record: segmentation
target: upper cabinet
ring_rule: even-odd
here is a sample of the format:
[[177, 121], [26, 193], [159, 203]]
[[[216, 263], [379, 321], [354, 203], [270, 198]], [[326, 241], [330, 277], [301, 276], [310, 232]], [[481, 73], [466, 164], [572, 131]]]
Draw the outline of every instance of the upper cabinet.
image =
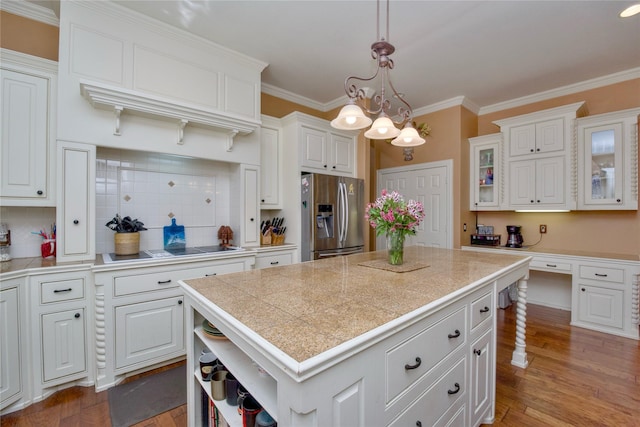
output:
[[2, 115], [1, 147], [0, 152], [2, 170], [1, 174], [0, 197], [2, 206], [55, 206], [55, 111], [56, 75], [57, 65], [50, 61], [9, 51], [2, 50], [3, 60], [0, 72], [1, 81]]
[[342, 132], [331, 128], [328, 121], [304, 114], [296, 112], [283, 118], [284, 126], [294, 131], [288, 132], [289, 136], [295, 134], [299, 145], [299, 164], [302, 171], [352, 177], [356, 176], [356, 150], [357, 134], [353, 132]]
[[501, 190], [503, 181], [501, 165], [502, 155], [501, 157], [502, 135], [498, 133], [489, 135], [481, 136], [469, 139], [471, 168], [470, 177], [470, 210], [474, 211], [487, 210], [497, 210], [500, 208]]
[[640, 114], [640, 108], [632, 109], [582, 118], [578, 119], [578, 208], [586, 210], [638, 210], [638, 118]]
[[282, 157], [283, 153], [282, 140], [282, 131], [278, 120], [264, 115], [262, 118], [260, 154], [261, 153], [260, 205], [261, 209], [282, 209], [281, 195], [282, 179]]
[[575, 165], [575, 142], [574, 133], [575, 119], [583, 114], [583, 102], [568, 105], [510, 118], [493, 122], [500, 127], [504, 140], [505, 175], [509, 178], [505, 183], [505, 208], [515, 210], [576, 210], [575, 186], [576, 182]]

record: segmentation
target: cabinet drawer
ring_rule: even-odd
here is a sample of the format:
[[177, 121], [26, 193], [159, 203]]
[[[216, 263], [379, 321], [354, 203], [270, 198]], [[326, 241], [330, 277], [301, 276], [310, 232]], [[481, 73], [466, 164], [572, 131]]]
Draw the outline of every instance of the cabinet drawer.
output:
[[580, 278], [595, 280], [600, 281], [605, 281], [615, 283], [624, 283], [624, 270], [607, 267], [587, 265], [579, 265], [579, 272]]
[[471, 305], [471, 330], [475, 329], [479, 325], [486, 320], [492, 317], [494, 312], [493, 295], [491, 292], [479, 298], [474, 301]]
[[289, 265], [292, 263], [292, 256], [291, 252], [286, 254], [281, 254], [271, 255], [262, 257], [257, 257], [256, 260], [255, 268], [259, 269], [278, 266]]
[[423, 426], [432, 426], [440, 424], [438, 421], [457, 400], [465, 396], [465, 360], [464, 358], [455, 363], [457, 364], [441, 377], [405, 411], [389, 425], [389, 427], [410, 426], [422, 425]]
[[461, 308], [452, 314], [389, 350], [386, 355], [386, 391], [387, 395], [386, 402], [388, 403], [431, 370], [439, 362], [463, 344], [466, 340], [465, 317], [465, 309]]
[[161, 290], [178, 287], [178, 280], [185, 280], [213, 275], [244, 271], [244, 262], [229, 263], [185, 269], [143, 274], [137, 274], [114, 278], [114, 296], [120, 296], [145, 292]]
[[41, 304], [44, 304], [63, 301], [67, 301], [84, 298], [84, 278], [75, 278], [77, 279], [64, 280], [52, 282], [42, 282], [41, 285], [41, 295], [40, 293]]
[[564, 262], [557, 262], [551, 259], [547, 259], [535, 257], [530, 263], [530, 269], [535, 270], [547, 271], [560, 273], [571, 274], [572, 272], [571, 264]]

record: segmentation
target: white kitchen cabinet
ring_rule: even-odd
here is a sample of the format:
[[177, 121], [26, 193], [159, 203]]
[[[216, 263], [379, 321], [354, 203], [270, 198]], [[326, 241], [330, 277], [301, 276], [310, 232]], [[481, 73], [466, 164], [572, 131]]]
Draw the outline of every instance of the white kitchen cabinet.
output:
[[45, 388], [79, 379], [89, 376], [89, 366], [88, 331], [91, 305], [88, 300], [91, 282], [88, 268], [80, 271], [60, 272], [34, 275], [29, 278], [32, 310], [39, 320], [32, 325], [32, 344], [34, 351], [33, 366], [34, 370], [34, 395], [41, 396]]
[[261, 248], [256, 254], [255, 269], [267, 268], [292, 264], [296, 261], [296, 247], [292, 245], [282, 246], [283, 247], [275, 246], [267, 249]]
[[155, 358], [159, 358], [184, 351], [184, 313], [182, 296], [175, 297], [115, 307], [115, 351], [116, 355], [115, 368], [118, 369]]
[[495, 379], [494, 365], [495, 351], [493, 348], [494, 343], [493, 330], [491, 329], [484, 333], [479, 339], [472, 343], [470, 356], [470, 387], [471, 393], [469, 394], [470, 404], [470, 411], [471, 425], [479, 425], [490, 413], [492, 402], [494, 399], [494, 391], [493, 386]]
[[500, 190], [503, 184], [501, 164], [502, 157], [501, 155], [502, 135], [498, 133], [474, 138], [469, 138], [471, 170], [470, 177], [470, 210], [474, 211], [489, 210], [499, 210], [501, 201]]
[[608, 288], [604, 287], [581, 284], [579, 290], [579, 298], [578, 303], [579, 309], [577, 318], [581, 322], [585, 322], [607, 327], [622, 328], [623, 297], [625, 293], [621, 290]]
[[43, 314], [41, 318], [42, 344], [43, 379], [45, 382], [86, 371], [86, 314], [83, 308], [72, 310]]
[[568, 196], [565, 190], [565, 159], [561, 157], [549, 157], [541, 159], [514, 161], [509, 164], [509, 197], [511, 209], [534, 209], [542, 206], [546, 209], [566, 209]]
[[3, 61], [0, 71], [0, 94], [2, 105], [2, 122], [0, 158], [1, 167], [0, 199], [3, 206], [55, 206], [55, 118], [57, 79], [57, 63], [2, 49]]
[[95, 145], [58, 141], [58, 166], [59, 170], [58, 187], [59, 200], [56, 213], [57, 233], [57, 261], [70, 261], [93, 260], [95, 256], [95, 179], [96, 149]]
[[581, 118], [577, 120], [578, 142], [578, 208], [584, 210], [638, 210], [638, 118], [640, 114], [640, 108], [632, 109]]
[[183, 295], [177, 280], [204, 277], [252, 269], [255, 255], [250, 251], [238, 252], [223, 259], [167, 260], [144, 263], [112, 264], [94, 267], [96, 310], [96, 389], [100, 391], [115, 385], [130, 372], [153, 367], [183, 357], [185, 352]]
[[241, 184], [244, 203], [242, 204], [240, 217], [242, 222], [242, 227], [241, 240], [239, 246], [251, 246], [260, 244], [259, 237], [259, 232], [258, 219], [260, 218], [258, 197], [259, 188], [260, 167], [242, 164], [241, 167]]
[[260, 199], [261, 209], [282, 209], [282, 204], [281, 197], [283, 160], [282, 133], [278, 120], [267, 116], [262, 116], [261, 139], [261, 143], [260, 148], [261, 152]]
[[577, 207], [575, 192], [576, 179], [575, 166], [575, 119], [584, 113], [584, 102], [572, 104], [500, 120], [492, 122], [499, 126], [504, 139], [503, 152], [505, 168], [504, 175], [510, 178], [505, 182], [506, 208], [514, 210], [573, 210]]
[[283, 124], [285, 128], [285, 133], [290, 138], [294, 138], [298, 144], [299, 158], [299, 166], [302, 171], [353, 177], [356, 176], [356, 150], [357, 134], [352, 132], [341, 132], [333, 129], [328, 121], [298, 112], [294, 112], [283, 118]]
[[24, 389], [23, 360], [26, 356], [23, 351], [21, 331], [24, 327], [21, 317], [22, 306], [20, 304], [20, 295], [24, 283], [24, 279], [12, 279], [2, 283], [2, 290], [0, 290], [0, 409], [3, 409], [22, 398]]

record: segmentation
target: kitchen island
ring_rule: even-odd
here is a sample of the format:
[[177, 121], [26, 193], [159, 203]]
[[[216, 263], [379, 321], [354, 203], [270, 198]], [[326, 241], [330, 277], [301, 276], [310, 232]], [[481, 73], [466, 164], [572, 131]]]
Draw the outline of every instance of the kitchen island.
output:
[[[523, 367], [527, 365], [524, 341], [526, 309], [526, 286], [530, 257], [515, 255], [499, 255], [423, 247], [410, 247], [405, 250], [405, 272], [389, 271], [384, 250], [267, 269], [180, 281], [185, 293], [187, 334], [188, 418], [190, 427], [202, 425], [202, 390], [211, 393], [209, 383], [201, 381], [197, 357], [207, 346], [239, 381], [282, 426], [306, 426], [447, 425], [476, 425], [493, 422], [495, 393], [495, 310], [497, 292], [512, 283], [519, 282], [518, 320], [516, 342], [512, 363]], [[242, 425], [236, 409], [222, 400], [213, 402], [230, 425]], [[212, 339], [202, 328], [207, 321], [216, 326], [229, 340]]]

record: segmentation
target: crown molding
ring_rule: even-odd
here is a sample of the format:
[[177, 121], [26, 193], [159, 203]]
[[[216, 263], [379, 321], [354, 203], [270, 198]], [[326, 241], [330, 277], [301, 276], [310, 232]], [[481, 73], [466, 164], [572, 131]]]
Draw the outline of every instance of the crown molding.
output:
[[[275, 86], [263, 83], [261, 85], [261, 92], [265, 93], [272, 96], [288, 101], [311, 108], [324, 112], [329, 110], [331, 108], [327, 108], [328, 104], [324, 104], [286, 90], [279, 88]], [[335, 100], [331, 102], [337, 102]]]
[[554, 89], [495, 104], [479, 108], [478, 115], [482, 115], [513, 108], [575, 93], [589, 90], [638, 78], [640, 78], [640, 67], [600, 77], [569, 85]]
[[0, 48], [0, 56], [2, 59], [2, 68], [11, 68], [20, 67], [24, 72], [24, 68], [31, 69], [31, 70], [35, 69], [40, 71], [57, 75], [58, 71], [58, 62], [43, 58], [3, 48]]
[[464, 96], [459, 96], [426, 106], [418, 108], [413, 110], [414, 116], [418, 116], [427, 114], [457, 106], [462, 106], [474, 113], [478, 114], [480, 107], [468, 98]]
[[0, 9], [9, 13], [27, 18], [54, 26], [59, 27], [59, 18], [55, 15], [54, 11], [45, 7], [32, 3], [21, 0], [3, 0], [0, 4]]

